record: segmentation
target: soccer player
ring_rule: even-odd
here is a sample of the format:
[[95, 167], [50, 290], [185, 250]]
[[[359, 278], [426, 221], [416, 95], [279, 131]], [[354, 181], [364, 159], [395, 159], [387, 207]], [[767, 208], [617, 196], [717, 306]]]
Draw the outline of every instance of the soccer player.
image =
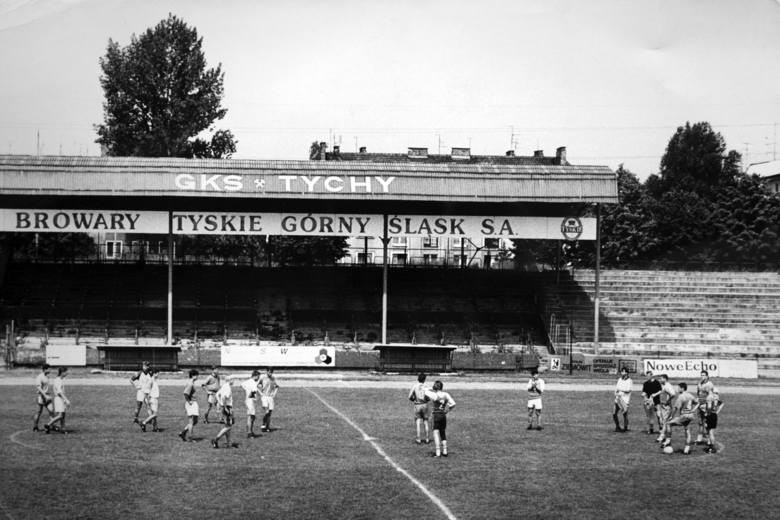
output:
[[673, 407], [672, 413], [672, 417], [668, 422], [666, 439], [662, 442], [662, 447], [669, 446], [671, 442], [672, 433], [671, 426], [681, 426], [684, 428], [686, 439], [685, 447], [683, 453], [687, 455], [690, 453], [691, 435], [689, 427], [694, 418], [695, 409], [697, 406], [697, 401], [695, 397], [687, 391], [687, 384], [684, 382], [678, 383], [679, 393]]
[[422, 444], [421, 434], [424, 424], [425, 434], [425, 442], [427, 445], [430, 441], [429, 408], [429, 399], [426, 394], [427, 388], [424, 383], [427, 377], [425, 373], [420, 373], [417, 378], [417, 382], [410, 391], [408, 398], [414, 405], [414, 417], [416, 425], [416, 444]]
[[130, 378], [130, 381], [136, 389], [136, 410], [135, 410], [133, 423], [138, 424], [139, 422], [139, 415], [142, 407], [147, 400], [147, 398], [151, 389], [151, 383], [150, 366], [149, 362], [144, 361], [140, 370]]
[[204, 422], [208, 424], [209, 422], [209, 413], [213, 406], [217, 405], [216, 392], [221, 388], [219, 374], [216, 367], [212, 366], [211, 369], [211, 373], [206, 380], [201, 386], [206, 390], [207, 396], [208, 408], [204, 415]]
[[55, 416], [49, 420], [49, 421], [44, 427], [47, 434], [54, 428], [55, 423], [59, 423], [59, 432], [64, 434], [67, 433], [65, 429], [65, 420], [66, 410], [71, 404], [65, 393], [64, 379], [67, 375], [67, 367], [58, 367], [58, 374], [53, 383], [53, 392], [54, 396], [53, 400]]
[[716, 389], [712, 390], [707, 397], [706, 404], [706, 413], [705, 422], [707, 429], [707, 447], [703, 450], [707, 453], [715, 454], [717, 450], [715, 439], [715, 431], [717, 428], [718, 420], [718, 416], [723, 407], [723, 402], [721, 401]]
[[[624, 366], [620, 371], [621, 375], [616, 384], [613, 417], [616, 432], [628, 432], [628, 413], [631, 391], [633, 383], [628, 374], [628, 369]], [[623, 415], [623, 420], [624, 424], [623, 428], [620, 427], [619, 414]]]
[[185, 403], [185, 412], [188, 418], [188, 423], [178, 436], [185, 442], [188, 440], [187, 435], [189, 432], [191, 442], [194, 426], [197, 424], [199, 416], [199, 406], [195, 394], [196, 390], [195, 383], [199, 374], [199, 372], [195, 369], [191, 369], [188, 373], [189, 379], [183, 392]]
[[452, 398], [449, 393], [443, 391], [443, 383], [437, 380], [434, 384], [432, 390], [426, 390], [426, 394], [433, 403], [433, 433], [436, 451], [434, 456], [439, 457], [441, 456], [448, 457], [446, 432], [447, 420], [446, 416], [454, 407], [456, 403]]
[[654, 434], [654, 425], [658, 424], [659, 432], [662, 427], [660, 421], [658, 408], [660, 404], [660, 393], [662, 389], [662, 385], [654, 376], [652, 370], [647, 370], [645, 375], [649, 378], [643, 384], [642, 390], [643, 404], [647, 420], [647, 428], [646, 432], [649, 434]]
[[54, 411], [50, 394], [50, 387], [48, 375], [50, 367], [48, 364], [44, 363], [41, 368], [41, 371], [36, 378], [35, 383], [36, 394], [37, 412], [34, 419], [33, 431], [35, 432], [39, 431], [39, 427], [38, 427], [41, 414], [44, 408], [48, 411], [50, 420]]
[[256, 402], [258, 391], [258, 381], [260, 377], [260, 372], [255, 369], [252, 373], [250, 378], [242, 382], [241, 385], [245, 393], [245, 403], [247, 416], [246, 427], [246, 432], [247, 438], [252, 438], [256, 436], [253, 431], [256, 415]]
[[696, 440], [696, 444], [699, 445], [704, 443], [704, 438], [707, 434], [706, 419], [706, 401], [709, 394], [715, 390], [714, 384], [710, 381], [708, 371], [702, 370], [700, 374], [700, 380], [697, 385], [697, 395], [699, 407], [698, 412], [699, 431]]
[[157, 424], [159, 405], [159, 398], [160, 394], [159, 385], [157, 381], [159, 370], [155, 369], [150, 369], [151, 380], [150, 391], [147, 397], [147, 401], [148, 417], [139, 424], [142, 431], [146, 432], [148, 423], [152, 423], [152, 432], [158, 432], [159, 430]]
[[671, 416], [671, 409], [676, 393], [675, 387], [670, 383], [667, 375], [665, 374], [660, 375], [661, 390], [658, 394], [659, 401], [658, 410], [660, 432], [656, 442], [662, 442], [668, 429], [668, 422]]
[[542, 404], [542, 395], [544, 391], [545, 382], [539, 377], [539, 372], [535, 369], [531, 372], [531, 377], [527, 384], [528, 400], [527, 404], [528, 414], [528, 423], [527, 430], [533, 430], [533, 420], [535, 415], [537, 424], [536, 429], [538, 430], [542, 430], [541, 422]]
[[220, 408], [224, 425], [216, 436], [211, 442], [212, 448], [219, 448], [219, 440], [223, 437], [225, 437], [227, 449], [235, 446], [230, 441], [230, 432], [234, 423], [233, 412], [233, 402], [231, 382], [226, 377], [221, 386], [215, 395], [218, 404]]
[[261, 376], [259, 383], [261, 404], [264, 410], [263, 420], [260, 431], [271, 432], [270, 425], [271, 415], [275, 406], [275, 396], [277, 393], [279, 386], [276, 382], [275, 378], [273, 374], [274, 370], [272, 367], [267, 367], [266, 373]]

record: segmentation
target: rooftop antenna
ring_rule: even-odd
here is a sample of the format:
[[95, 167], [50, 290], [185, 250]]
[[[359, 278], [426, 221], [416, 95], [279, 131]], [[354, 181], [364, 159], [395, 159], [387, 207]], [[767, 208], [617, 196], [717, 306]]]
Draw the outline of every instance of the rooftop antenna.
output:
[[358, 153], [359, 151], [358, 141], [358, 137], [356, 136], [354, 137], [355, 145], [355, 153]]
[[441, 134], [439, 133], [437, 133], [438, 147], [438, 154], [441, 155]]
[[514, 125], [510, 126], [511, 130], [510, 143], [510, 149], [516, 152], [516, 151], [518, 144], [518, 137], [520, 137], [516, 135], [514, 131]]
[[41, 148], [40, 145], [40, 132], [41, 131], [37, 130], [36, 147], [36, 156], [39, 157]]

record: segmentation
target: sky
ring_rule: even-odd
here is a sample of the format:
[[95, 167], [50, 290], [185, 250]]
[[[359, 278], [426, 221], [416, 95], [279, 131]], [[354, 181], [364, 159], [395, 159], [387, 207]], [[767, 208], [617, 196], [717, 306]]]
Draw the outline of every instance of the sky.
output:
[[470, 147], [473, 154], [504, 154], [509, 148], [525, 156], [540, 148], [552, 156], [558, 146], [566, 146], [570, 163], [606, 165], [614, 169], [621, 164], [643, 178], [655, 172], [670, 136], [685, 122], [708, 121], [743, 158], [744, 165], [776, 158], [780, 117], [780, 0], [682, 0], [670, 1], [391, 0], [237, 0], [222, 2], [195, 0], [0, 0], [0, 154], [99, 155], [94, 126], [103, 120], [99, 62], [110, 38], [122, 44], [173, 13], [198, 30], [209, 66], [223, 64], [226, 117], [214, 126], [232, 130], [238, 141], [237, 159], [307, 159], [311, 141], [326, 141], [350, 152], [365, 145], [369, 152], [405, 152], [408, 147], [428, 147], [431, 153], [448, 153], [452, 147]]

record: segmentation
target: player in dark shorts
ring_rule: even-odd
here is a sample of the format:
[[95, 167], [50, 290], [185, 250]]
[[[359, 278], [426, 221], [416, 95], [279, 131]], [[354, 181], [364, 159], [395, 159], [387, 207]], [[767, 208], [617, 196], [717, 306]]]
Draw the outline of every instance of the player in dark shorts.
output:
[[716, 453], [717, 449], [715, 438], [715, 434], [718, 424], [718, 417], [720, 412], [723, 407], [723, 403], [720, 399], [719, 394], [714, 390], [707, 396], [705, 406], [705, 423], [707, 430], [707, 447], [703, 450], [707, 453]]
[[443, 391], [443, 383], [440, 381], [435, 381], [432, 391], [426, 391], [426, 394], [433, 403], [433, 432], [436, 450], [435, 457], [448, 456], [446, 431], [447, 421], [446, 417], [450, 410], [455, 407], [455, 402], [449, 394]]
[[646, 414], [647, 424], [647, 428], [646, 433], [650, 434], [654, 434], [654, 426], [658, 425], [659, 431], [663, 430], [663, 425], [661, 425], [659, 408], [660, 404], [660, 394], [662, 390], [662, 385], [654, 375], [651, 370], [647, 370], [646, 375], [648, 378], [643, 384], [642, 390], [643, 406]]

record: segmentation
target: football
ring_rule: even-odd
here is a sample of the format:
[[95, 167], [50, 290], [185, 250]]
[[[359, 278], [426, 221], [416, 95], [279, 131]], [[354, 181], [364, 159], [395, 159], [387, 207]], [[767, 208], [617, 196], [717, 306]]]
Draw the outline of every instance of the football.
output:
[[675, 450], [671, 447], [673, 446], [666, 446], [663, 448], [663, 452], [666, 454], [672, 454], [674, 451]]

